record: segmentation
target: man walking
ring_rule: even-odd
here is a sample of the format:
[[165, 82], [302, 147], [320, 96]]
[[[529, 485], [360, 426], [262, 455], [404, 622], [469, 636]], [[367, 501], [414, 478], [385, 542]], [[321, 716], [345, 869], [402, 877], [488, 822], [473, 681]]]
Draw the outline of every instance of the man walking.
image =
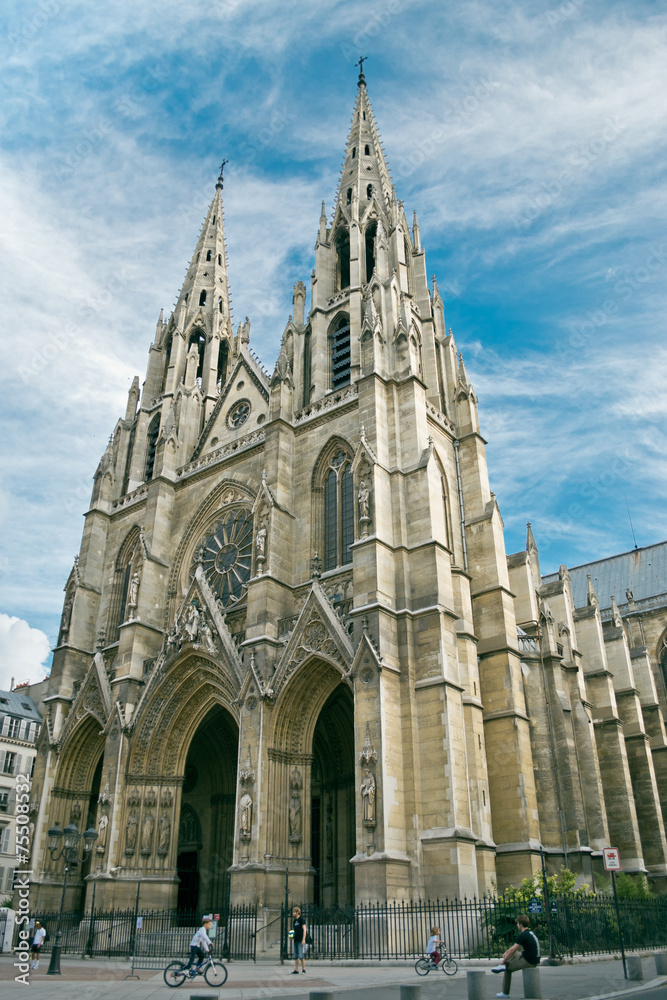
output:
[[527, 915], [519, 915], [516, 922], [519, 933], [515, 943], [504, 954], [499, 965], [493, 968], [494, 973], [504, 973], [502, 992], [495, 994], [499, 998], [508, 998], [510, 993], [512, 972], [527, 968], [533, 968], [540, 964], [540, 946], [539, 941], [535, 934], [530, 928], [530, 921]]

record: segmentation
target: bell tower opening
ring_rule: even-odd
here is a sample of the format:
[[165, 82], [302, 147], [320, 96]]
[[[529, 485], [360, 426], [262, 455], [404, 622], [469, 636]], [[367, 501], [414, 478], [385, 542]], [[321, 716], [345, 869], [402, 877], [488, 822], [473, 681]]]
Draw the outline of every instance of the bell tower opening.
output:
[[350, 861], [356, 852], [355, 835], [354, 707], [352, 692], [342, 683], [335, 688], [322, 709], [315, 727], [313, 742], [313, 759], [311, 783], [311, 851], [312, 865], [315, 870], [313, 893], [314, 903], [326, 906], [354, 904], [354, 871]]
[[192, 739], [185, 764], [178, 835], [177, 868], [180, 881], [177, 902], [178, 911], [194, 912], [218, 911], [224, 907], [227, 896], [227, 871], [233, 860], [236, 776], [238, 749], [238, 727], [230, 713], [219, 705], [212, 708], [201, 722]]

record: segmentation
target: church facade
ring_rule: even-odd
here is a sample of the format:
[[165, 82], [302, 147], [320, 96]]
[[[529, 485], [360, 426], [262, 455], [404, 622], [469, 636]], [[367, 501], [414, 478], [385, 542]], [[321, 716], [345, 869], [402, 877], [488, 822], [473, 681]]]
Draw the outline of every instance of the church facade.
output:
[[63, 864], [50, 861], [46, 835], [55, 822], [99, 831], [92, 857], [68, 882], [68, 906], [107, 906], [132, 906], [140, 882], [142, 906], [220, 909], [227, 900], [279, 907], [288, 874], [291, 897], [326, 904], [479, 894], [540, 869], [540, 850], [587, 877], [609, 843], [620, 848], [625, 869], [648, 872], [658, 886], [667, 878], [665, 686], [646, 647], [635, 647], [621, 619], [604, 624], [593, 588], [575, 610], [568, 570], [544, 584], [531, 532], [525, 552], [506, 557], [499, 505], [490, 489], [475, 394], [445, 317], [435, 278], [430, 287], [416, 214], [410, 225], [390, 178], [362, 72], [332, 222], [321, 209], [310, 292], [298, 281], [272, 375], [264, 370], [250, 348], [250, 321], [232, 329], [220, 177], [174, 311], [158, 321], [142, 390], [137, 379], [97, 470], [79, 554], [68, 581], [34, 774], [33, 905], [44, 910], [59, 904]]

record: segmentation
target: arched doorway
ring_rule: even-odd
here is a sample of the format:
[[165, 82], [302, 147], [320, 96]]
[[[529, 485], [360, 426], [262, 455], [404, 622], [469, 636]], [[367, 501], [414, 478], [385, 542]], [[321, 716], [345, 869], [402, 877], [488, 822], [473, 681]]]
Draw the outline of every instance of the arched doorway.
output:
[[313, 889], [314, 902], [324, 906], [354, 903], [354, 872], [349, 860], [355, 855], [355, 810], [354, 711], [353, 696], [348, 686], [340, 683], [328, 698], [319, 715], [313, 735], [313, 759], [311, 781], [311, 858], [315, 873]]
[[177, 904], [179, 910], [203, 912], [224, 909], [227, 896], [227, 871], [233, 858], [236, 775], [238, 751], [238, 726], [228, 711], [218, 705], [211, 708], [198, 727], [189, 747], [185, 765], [178, 835], [177, 868], [180, 881]]

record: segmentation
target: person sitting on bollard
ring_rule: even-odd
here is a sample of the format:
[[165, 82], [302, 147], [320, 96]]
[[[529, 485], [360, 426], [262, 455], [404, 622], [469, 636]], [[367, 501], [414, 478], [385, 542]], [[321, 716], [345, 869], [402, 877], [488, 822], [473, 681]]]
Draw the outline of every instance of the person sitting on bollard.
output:
[[530, 920], [528, 916], [522, 914], [517, 917], [517, 927], [519, 934], [515, 943], [503, 955], [500, 964], [491, 970], [495, 973], [504, 973], [503, 986], [502, 992], [495, 994], [499, 998], [508, 998], [510, 993], [512, 972], [527, 968], [535, 968], [540, 963], [540, 946], [539, 941], [535, 934], [530, 928]]

